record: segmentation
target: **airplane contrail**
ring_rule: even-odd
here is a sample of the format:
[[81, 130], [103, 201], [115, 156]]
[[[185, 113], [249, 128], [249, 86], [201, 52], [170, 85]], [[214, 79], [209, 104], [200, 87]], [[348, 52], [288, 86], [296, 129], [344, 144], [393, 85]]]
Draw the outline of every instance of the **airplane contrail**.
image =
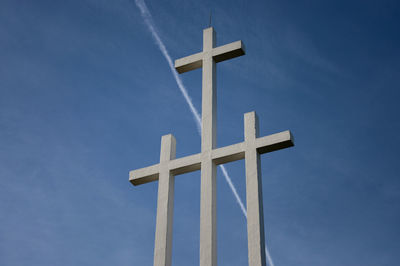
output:
[[[198, 133], [201, 135], [201, 117], [198, 111], [193, 104], [192, 100], [188, 93], [188, 92], [174, 67], [172, 59], [168, 51], [160, 37], [156, 28], [155, 24], [153, 20], [150, 12], [145, 4], [144, 0], [135, 0], [135, 4], [139, 9], [146, 25], [158, 47], [166, 60], [178, 86], [181, 92], [187, 103], [196, 123]], [[241, 199], [224, 165], [220, 165], [220, 169], [221, 169], [226, 181], [231, 189], [234, 196], [242, 212], [247, 220], [247, 212]], [[265, 242], [265, 248], [266, 258], [269, 266], [274, 266], [274, 264], [267, 247]]]

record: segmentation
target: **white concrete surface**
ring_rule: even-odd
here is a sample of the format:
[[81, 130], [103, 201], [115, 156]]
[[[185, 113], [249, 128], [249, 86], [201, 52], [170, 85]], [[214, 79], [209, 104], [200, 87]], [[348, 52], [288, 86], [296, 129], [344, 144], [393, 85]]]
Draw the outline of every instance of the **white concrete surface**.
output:
[[174, 196], [174, 177], [169, 169], [168, 164], [171, 159], [175, 159], [176, 151], [176, 141], [172, 134], [162, 136], [161, 146], [159, 170], [158, 194], [156, 224], [155, 244], [154, 253], [154, 266], [171, 266], [172, 250], [172, 234], [173, 218]]
[[178, 72], [182, 73], [202, 67], [202, 122], [201, 153], [175, 159], [175, 138], [171, 135], [162, 136], [160, 163], [152, 166], [130, 171], [129, 180], [134, 186], [158, 180], [158, 192], [156, 234], [154, 256], [154, 266], [170, 266], [171, 262], [172, 240], [172, 225], [174, 190], [174, 176], [198, 170], [201, 170], [200, 243], [200, 266], [217, 266], [216, 211], [216, 165], [238, 160], [245, 159], [246, 173], [246, 187], [248, 227], [248, 250], [250, 266], [264, 266], [265, 264], [262, 197], [262, 191], [260, 165], [260, 154], [294, 146], [293, 139], [290, 130], [259, 138], [258, 133], [258, 124], [255, 112], [245, 114], [244, 122], [245, 141], [240, 143], [216, 149], [216, 121], [217, 117], [216, 80], [216, 63], [246, 54], [242, 40], [215, 48], [216, 39], [213, 27], [203, 30], [203, 51], [199, 53], [176, 60], [175, 67]]
[[[284, 131], [282, 132], [262, 137], [256, 139], [256, 143], [257, 149], [260, 154], [294, 146], [294, 140], [290, 131]], [[245, 142], [239, 143], [219, 148], [212, 150], [211, 154], [213, 162], [217, 165], [240, 160], [245, 158]], [[201, 153], [175, 159], [168, 162], [169, 169], [175, 176], [178, 175], [200, 170], [201, 166]], [[135, 186], [158, 180], [159, 172], [159, 164], [131, 171], [130, 170], [129, 177], [130, 182]]]
[[263, 208], [262, 185], [260, 165], [260, 156], [257, 150], [256, 140], [259, 133], [258, 118], [255, 112], [245, 113], [244, 122], [245, 144], [245, 160], [246, 182], [247, 223], [248, 241], [248, 260], [250, 266], [265, 266], [265, 244], [264, 231]]

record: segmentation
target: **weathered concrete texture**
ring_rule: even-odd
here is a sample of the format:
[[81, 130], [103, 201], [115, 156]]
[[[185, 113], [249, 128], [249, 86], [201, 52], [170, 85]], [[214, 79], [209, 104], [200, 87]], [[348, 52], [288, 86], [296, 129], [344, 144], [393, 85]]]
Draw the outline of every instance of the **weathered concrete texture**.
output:
[[172, 248], [172, 232], [173, 218], [174, 196], [174, 175], [169, 171], [168, 163], [171, 159], [175, 159], [176, 151], [176, 141], [172, 134], [162, 136], [159, 169], [158, 195], [157, 206], [156, 229], [154, 257], [154, 266], [171, 266]]
[[212, 266], [217, 265], [216, 227], [216, 164], [212, 161], [211, 152], [216, 146], [216, 127], [217, 113], [216, 77], [215, 73], [216, 69], [216, 65], [212, 57], [212, 51], [215, 45], [215, 33], [212, 27], [203, 31], [203, 52], [202, 85], [202, 125], [201, 148], [201, 188], [200, 211], [200, 266]]
[[257, 150], [256, 140], [258, 137], [259, 131], [258, 118], [255, 112], [245, 113], [244, 120], [245, 148], [246, 189], [247, 215], [248, 247], [248, 258], [250, 266], [265, 266], [265, 246], [264, 231], [263, 208], [262, 185], [260, 165], [260, 156]]

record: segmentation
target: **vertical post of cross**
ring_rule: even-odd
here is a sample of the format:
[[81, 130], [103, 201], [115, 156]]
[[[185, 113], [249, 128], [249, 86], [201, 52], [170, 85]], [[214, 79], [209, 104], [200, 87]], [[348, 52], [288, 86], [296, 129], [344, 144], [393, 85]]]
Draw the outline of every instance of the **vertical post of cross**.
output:
[[173, 135], [171, 134], [162, 136], [159, 168], [158, 187], [157, 213], [156, 220], [156, 233], [155, 238], [154, 261], [154, 266], [171, 266], [172, 248], [172, 232], [173, 218], [174, 196], [174, 176], [170, 171], [168, 165], [169, 161], [175, 159], [176, 153], [176, 141]]
[[216, 65], [212, 53], [216, 41], [214, 29], [211, 27], [203, 30], [203, 48], [202, 71], [202, 127], [201, 150], [201, 190], [200, 223], [200, 266], [217, 266], [216, 227], [216, 166], [211, 157], [211, 152], [216, 146], [216, 121], [217, 117], [216, 112], [217, 103], [216, 94]]
[[216, 41], [214, 29], [210, 27], [203, 31], [203, 51], [174, 61], [174, 66], [178, 73], [184, 73], [202, 67], [202, 122], [201, 153], [175, 159], [175, 138], [171, 135], [163, 136], [161, 148], [160, 163], [155, 165], [131, 171], [128, 178], [134, 186], [158, 180], [159, 181], [158, 194], [154, 266], [171, 266], [172, 238], [172, 223], [174, 192], [174, 176], [201, 169], [200, 230], [200, 266], [217, 266], [216, 197], [216, 164], [220, 164], [238, 160], [245, 158], [246, 176], [247, 219], [249, 266], [266, 266], [263, 212], [263, 203], [260, 164], [260, 154], [274, 151], [294, 146], [292, 134], [287, 131], [260, 138], [258, 136], [258, 120], [255, 112], [245, 114], [245, 142], [221, 148], [216, 148], [217, 97], [216, 92], [216, 63], [231, 59], [245, 54], [244, 44], [240, 41], [232, 42], [215, 48]]
[[248, 247], [248, 252], [249, 266], [265, 266], [265, 244], [264, 227], [263, 206], [262, 185], [260, 163], [260, 156], [256, 148], [256, 140], [258, 136], [259, 127], [258, 122], [258, 118], [255, 112], [251, 112], [244, 115], [245, 150], [246, 188], [247, 214]]

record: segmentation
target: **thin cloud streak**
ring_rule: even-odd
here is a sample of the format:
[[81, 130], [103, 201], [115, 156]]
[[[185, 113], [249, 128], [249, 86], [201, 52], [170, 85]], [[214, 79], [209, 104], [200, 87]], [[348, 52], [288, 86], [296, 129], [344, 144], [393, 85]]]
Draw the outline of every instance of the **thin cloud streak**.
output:
[[190, 110], [193, 115], [196, 122], [197, 128], [200, 135], [201, 133], [201, 118], [199, 113], [193, 104], [192, 100], [189, 95], [185, 87], [184, 86], [182, 81], [175, 70], [173, 62], [170, 55], [160, 37], [155, 27], [155, 24], [149, 11], [146, 5], [143, 0], [135, 0], [135, 4], [140, 10], [143, 18], [147, 27], [155, 41], [160, 50], [167, 61], [171, 71], [176, 81], [178, 86], [186, 101], [189, 106]]
[[[194, 106], [192, 100], [187, 91], [182, 81], [174, 67], [173, 61], [169, 53], [161, 39], [156, 29], [155, 24], [149, 11], [144, 1], [142, 0], [135, 0], [135, 4], [139, 9], [146, 25], [158, 47], [167, 61], [171, 71], [181, 92], [185, 99], [195, 120], [197, 128], [199, 135], [201, 135], [201, 119], [200, 115], [198, 111]], [[220, 169], [221, 169], [226, 181], [231, 189], [234, 196], [242, 212], [247, 220], [247, 212], [241, 199], [224, 165], [220, 165]], [[274, 266], [273, 262], [265, 242], [265, 248], [266, 258], [270, 266]]]

